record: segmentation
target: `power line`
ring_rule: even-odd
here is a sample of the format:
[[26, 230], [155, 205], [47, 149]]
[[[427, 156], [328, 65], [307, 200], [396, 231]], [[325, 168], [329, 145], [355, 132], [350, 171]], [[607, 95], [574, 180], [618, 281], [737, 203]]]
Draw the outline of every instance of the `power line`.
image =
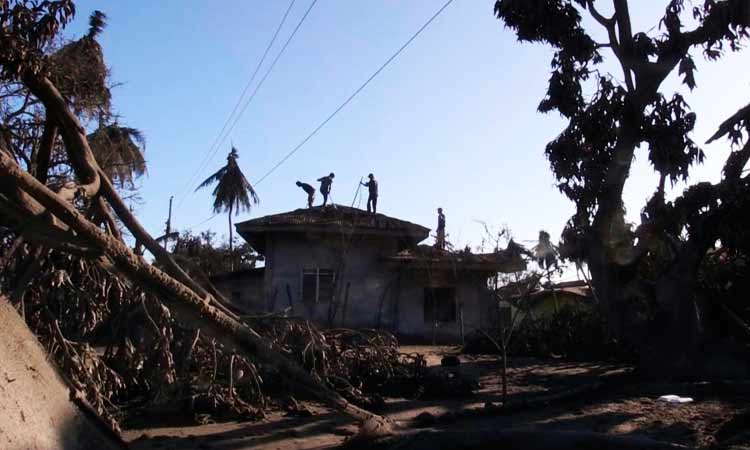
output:
[[273, 61], [239, 112], [234, 118], [234, 120], [215, 146], [207, 159], [200, 169], [198, 173], [204, 169], [206, 165], [216, 154], [225, 140], [235, 127], [246, 110], [255, 97], [258, 92], [293, 39], [318, 0], [313, 0], [309, 7], [305, 12]]
[[200, 226], [208, 222], [219, 215], [219, 213], [215, 213], [215, 214], [200, 222], [190, 226], [183, 229], [183, 231], [188, 231], [192, 229]]
[[299, 150], [345, 107], [377, 76], [414, 40], [454, 1], [449, 0], [423, 25], [389, 58], [357, 89], [337, 108], [325, 119], [306, 137], [265, 174], [253, 184], [257, 186]]
[[191, 185], [197, 175], [204, 169], [206, 165], [215, 153], [215, 149], [220, 145], [219, 142], [232, 119], [240, 106], [244, 98], [255, 79], [259, 71], [266, 59], [269, 52], [276, 40], [296, 0], [292, 0], [285, 12], [262, 56], [254, 70], [249, 80], [246, 84], [233, 109], [225, 121], [220, 131], [197, 169], [188, 180], [185, 185], [179, 202], [178, 207], [184, 202]]
[[221, 142], [223, 142], [229, 134], [234, 128], [249, 105], [255, 97], [260, 88], [262, 87], [265, 81], [270, 74], [292, 40], [310, 12], [317, 2], [319, 0], [313, 0], [312, 2], [306, 11], [276, 57], [271, 64], [258, 84], [237, 116]]

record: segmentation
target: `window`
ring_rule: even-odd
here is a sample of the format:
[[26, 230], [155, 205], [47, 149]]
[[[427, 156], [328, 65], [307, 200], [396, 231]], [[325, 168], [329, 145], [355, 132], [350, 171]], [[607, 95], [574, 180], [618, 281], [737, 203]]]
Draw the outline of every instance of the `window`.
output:
[[424, 293], [424, 319], [425, 323], [442, 322], [456, 322], [457, 318], [457, 312], [455, 294], [455, 288], [442, 287], [440, 288], [425, 288]]
[[306, 269], [302, 271], [302, 301], [306, 304], [311, 304], [331, 302], [333, 300], [335, 287], [335, 270], [315, 268], [317, 269]]

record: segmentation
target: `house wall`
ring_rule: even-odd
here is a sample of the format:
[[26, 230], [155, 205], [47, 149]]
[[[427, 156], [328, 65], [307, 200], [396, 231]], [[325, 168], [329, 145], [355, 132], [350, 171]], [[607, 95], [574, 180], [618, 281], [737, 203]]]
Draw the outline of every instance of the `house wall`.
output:
[[540, 298], [535, 300], [532, 310], [532, 314], [536, 318], [553, 315], [555, 312], [564, 308], [588, 308], [588, 305], [583, 297], [566, 292], [557, 292], [553, 295], [550, 291], [550, 293], [546, 293]]
[[[381, 257], [396, 252], [396, 240], [392, 239], [358, 236], [349, 244], [342, 236], [326, 234], [320, 235], [296, 233], [292, 234], [272, 234], [267, 237], [265, 290], [268, 297], [278, 290], [286, 293], [287, 285], [292, 293], [292, 308], [295, 315], [306, 317], [325, 325], [372, 328], [377, 326], [380, 300], [391, 290], [396, 274], [383, 268]], [[303, 304], [302, 299], [302, 270], [315, 268], [336, 270], [338, 276], [336, 302], [333, 306], [328, 302], [316, 304]], [[332, 323], [328, 316], [333, 316]], [[287, 300], [283, 306], [288, 306]]]
[[[464, 335], [483, 325], [484, 310], [488, 299], [488, 291], [482, 287], [481, 277], [475, 277], [469, 274], [449, 280], [426, 280], [418, 275], [410, 275], [405, 283], [402, 292], [403, 299], [401, 303], [398, 329], [400, 337], [405, 341], [435, 342], [437, 344], [457, 344], [462, 342], [462, 330]], [[424, 313], [425, 291], [427, 287], [451, 287], [455, 289], [456, 312], [456, 320], [452, 322], [440, 322], [426, 321]]]
[[[286, 295], [287, 285], [292, 295], [292, 315], [311, 319], [324, 326], [355, 328], [376, 328], [387, 329], [406, 341], [435, 342], [443, 344], [461, 343], [461, 323], [459, 313], [455, 322], [438, 324], [437, 329], [424, 318], [425, 287], [455, 287], [457, 310], [463, 313], [464, 332], [468, 333], [482, 324], [490, 293], [486, 288], [486, 277], [469, 273], [460, 276], [450, 275], [426, 278], [413, 271], [386, 264], [382, 257], [394, 255], [398, 250], [397, 238], [378, 236], [357, 236], [350, 244], [340, 235], [288, 234], [268, 234], [266, 244], [266, 265], [263, 290], [266, 298], [277, 296], [276, 302], [269, 302], [265, 312], [278, 312], [290, 305]], [[338, 276], [334, 303], [305, 304], [302, 300], [302, 269], [337, 269]]]
[[224, 296], [241, 309], [251, 314], [261, 314], [267, 312], [268, 308], [266, 297], [264, 293], [264, 274], [262, 269], [256, 269], [252, 272], [241, 272], [224, 276], [212, 277], [212, 281], [216, 287]]
[[[533, 304], [528, 311], [520, 309], [505, 301], [500, 302], [501, 307], [510, 309], [510, 314], [511, 320], [514, 326], [519, 326], [527, 316], [531, 319], [535, 320], [552, 316], [555, 312], [567, 308], [586, 309], [591, 308], [590, 300], [585, 297], [567, 292], [556, 292], [557, 302], [551, 292], [534, 299]], [[493, 320], [496, 320], [496, 316], [493, 316]], [[508, 326], [508, 322], [504, 325]]]

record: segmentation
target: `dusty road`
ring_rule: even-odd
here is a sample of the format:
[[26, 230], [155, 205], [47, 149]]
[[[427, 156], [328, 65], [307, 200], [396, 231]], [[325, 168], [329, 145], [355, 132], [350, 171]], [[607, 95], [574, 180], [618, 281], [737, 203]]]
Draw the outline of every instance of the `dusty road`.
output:
[[[509, 415], [493, 414], [488, 401], [498, 405], [501, 400], [501, 384], [498, 374], [499, 364], [494, 356], [460, 356], [462, 373], [480, 380], [481, 390], [469, 397], [413, 400], [405, 399], [389, 399], [384, 410], [380, 412], [401, 427], [412, 427], [420, 414], [429, 413], [416, 422], [438, 429], [460, 429], [538, 427], [548, 430], [586, 430], [612, 434], [648, 436], [662, 441], [704, 448], [723, 442], [735, 449], [750, 448], [750, 433], [742, 436], [743, 430], [750, 430], [750, 397], [733, 395], [704, 386], [680, 385], [665, 386], [632, 384], [614, 387], [611, 391], [601, 388], [593, 395], [586, 394], [588, 387], [600, 384], [600, 380], [626, 372], [628, 368], [590, 363], [573, 363], [554, 360], [518, 359], [510, 360], [508, 396], [510, 402], [531, 401], [552, 396], [558, 393], [580, 390], [583, 394], [545, 406], [531, 406]], [[126, 431], [125, 436], [135, 450], [174, 449], [215, 449], [230, 450], [253, 449], [280, 449], [287, 450], [331, 448], [341, 443], [356, 431], [355, 425], [335, 412], [316, 404], [309, 404], [315, 415], [308, 418], [286, 417], [281, 413], [274, 413], [261, 422], [233, 422], [186, 427], [137, 429]], [[456, 354], [456, 349], [449, 347], [412, 347], [402, 347], [404, 352], [418, 352], [426, 354], [429, 366], [439, 371], [440, 359], [445, 355]], [[659, 395], [671, 393], [695, 397], [695, 402], [682, 405], [669, 404], [656, 400]]]

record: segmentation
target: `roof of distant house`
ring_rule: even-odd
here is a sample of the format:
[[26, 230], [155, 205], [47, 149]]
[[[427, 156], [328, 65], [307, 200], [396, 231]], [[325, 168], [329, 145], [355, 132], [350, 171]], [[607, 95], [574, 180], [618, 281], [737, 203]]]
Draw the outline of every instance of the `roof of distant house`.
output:
[[265, 240], [261, 237], [270, 232], [298, 232], [347, 233], [388, 235], [400, 237], [407, 239], [415, 244], [427, 238], [430, 230], [424, 226], [380, 214], [373, 214], [357, 208], [336, 205], [332, 206], [307, 208], [265, 216], [236, 224], [236, 228], [240, 235], [247, 240], [254, 249], [261, 253], [264, 251]]
[[490, 272], [515, 272], [525, 270], [526, 264], [517, 248], [512, 246], [505, 250], [500, 249], [491, 253], [473, 253], [466, 251], [451, 252], [420, 244], [416, 249], [406, 249], [393, 256], [385, 257], [387, 261], [422, 270], [450, 269], [457, 270], [466, 270]]
[[553, 296], [556, 294], [567, 294], [581, 298], [589, 298], [592, 294], [591, 288], [585, 280], [578, 280], [555, 283], [551, 285], [547, 284], [543, 285], [539, 284], [541, 276], [531, 276], [524, 280], [499, 288], [498, 292], [504, 298], [515, 300], [526, 297], [533, 301], [549, 296]]

